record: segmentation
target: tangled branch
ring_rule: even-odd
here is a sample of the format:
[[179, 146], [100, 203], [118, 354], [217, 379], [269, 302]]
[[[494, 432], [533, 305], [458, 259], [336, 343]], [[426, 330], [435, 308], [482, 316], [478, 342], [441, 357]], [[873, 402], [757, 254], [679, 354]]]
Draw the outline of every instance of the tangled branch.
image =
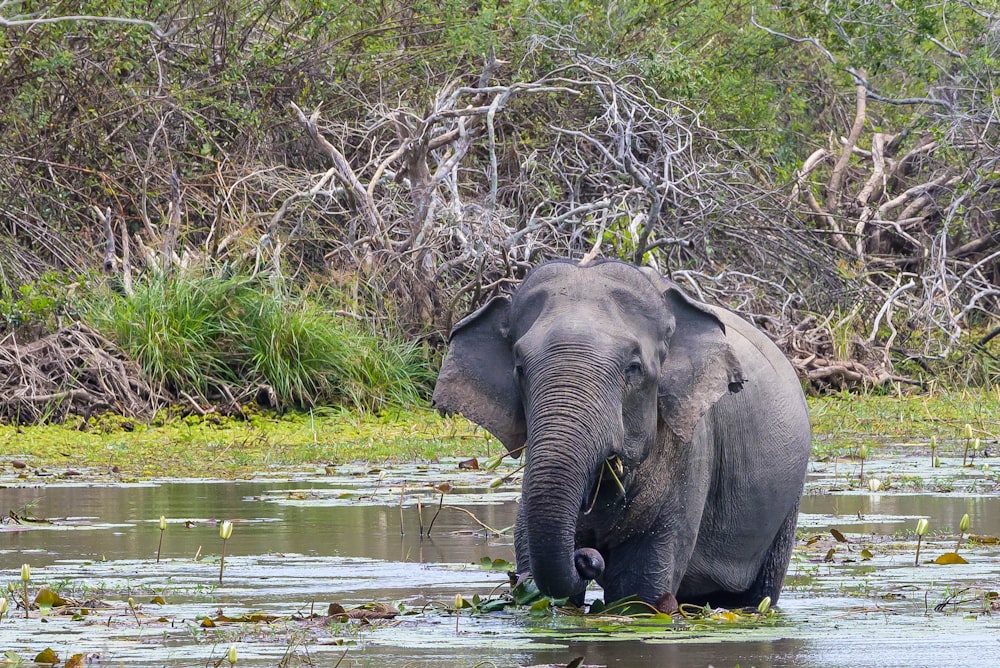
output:
[[125, 359], [119, 350], [99, 334], [81, 323], [75, 323], [48, 336], [20, 346], [13, 334], [0, 341], [0, 420], [18, 424], [32, 424], [48, 421], [61, 422], [69, 413], [89, 417], [94, 412], [112, 412], [125, 416], [149, 419], [160, 400], [145, 380], [137, 364]]

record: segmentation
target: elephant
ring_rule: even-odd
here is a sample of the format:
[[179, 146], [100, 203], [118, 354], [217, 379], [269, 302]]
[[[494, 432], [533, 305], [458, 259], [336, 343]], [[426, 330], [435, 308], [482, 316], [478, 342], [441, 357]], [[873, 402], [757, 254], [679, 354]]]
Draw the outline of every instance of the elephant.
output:
[[610, 259], [584, 264], [555, 259], [532, 268], [511, 296], [497, 296], [454, 326], [433, 394], [433, 405], [444, 414], [461, 413], [498, 438], [513, 456], [524, 450], [525, 464], [514, 538], [517, 572], [531, 575], [542, 594], [583, 605], [585, 588], [594, 580], [603, 588], [607, 602], [636, 597], [668, 613], [682, 603], [728, 607], [755, 606], [766, 597], [777, 604], [790, 559], [812, 439], [807, 404], [795, 371], [780, 349], [763, 333], [728, 310], [698, 302], [654, 270]]

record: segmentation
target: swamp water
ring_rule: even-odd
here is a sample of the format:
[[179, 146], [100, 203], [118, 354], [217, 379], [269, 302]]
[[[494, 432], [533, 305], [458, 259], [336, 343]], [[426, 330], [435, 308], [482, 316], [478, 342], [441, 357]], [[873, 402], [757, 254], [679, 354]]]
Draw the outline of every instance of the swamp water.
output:
[[[663, 621], [529, 612], [523, 608], [478, 615], [465, 608], [454, 615], [455, 595], [488, 597], [509, 591], [505, 571], [481, 568], [483, 558], [511, 560], [516, 487], [489, 488], [493, 473], [458, 470], [456, 462], [381, 470], [347, 467], [246, 482], [171, 482], [125, 485], [92, 479], [85, 483], [43, 481], [35, 476], [0, 481], [1, 513], [48, 520], [0, 525], [0, 586], [10, 584], [8, 613], [0, 621], [0, 653], [29, 661], [48, 647], [64, 662], [79, 654], [86, 666], [229, 666], [225, 652], [235, 644], [239, 666], [525, 666], [566, 663], [582, 655], [586, 666], [967, 666], [992, 662], [1000, 652], [1000, 612], [987, 594], [1000, 588], [1000, 548], [991, 539], [1000, 533], [1000, 505], [995, 474], [947, 461], [934, 470], [916, 458], [903, 456], [865, 469], [890, 487], [876, 495], [856, 482], [857, 462], [813, 463], [799, 523], [799, 540], [777, 613], [764, 619]], [[931, 527], [922, 544], [921, 563], [954, 549], [957, 525], [964, 512], [972, 517], [970, 532], [982, 540], [961, 547], [967, 565], [914, 564], [916, 518], [928, 517]], [[22, 563], [31, 565], [30, 595], [47, 585], [75, 605], [33, 612], [28, 620], [16, 605]], [[390, 620], [357, 621], [326, 616], [330, 602], [348, 609], [371, 602], [394, 604], [405, 613]], [[234, 521], [220, 586], [218, 520]], [[160, 563], [156, 563], [159, 516], [167, 516]], [[433, 487], [447, 481], [452, 486], [439, 513], [440, 493]], [[435, 519], [430, 537], [420, 538], [417, 501], [425, 528]]]

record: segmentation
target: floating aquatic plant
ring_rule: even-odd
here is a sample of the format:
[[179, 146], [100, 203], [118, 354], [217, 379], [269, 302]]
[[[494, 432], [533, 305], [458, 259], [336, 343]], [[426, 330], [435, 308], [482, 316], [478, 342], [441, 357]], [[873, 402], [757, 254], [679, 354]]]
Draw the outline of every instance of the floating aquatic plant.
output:
[[440, 494], [439, 505], [428, 526], [426, 534], [429, 538], [434, 524], [443, 507], [443, 502], [445, 495], [452, 491], [453, 485], [449, 482], [445, 482], [435, 486], [435, 488]]
[[138, 626], [143, 626], [139, 618], [134, 598], [128, 597], [127, 604]]
[[963, 454], [963, 462], [962, 466], [965, 467], [967, 464], [967, 458], [969, 449], [972, 441], [973, 433], [971, 424], [967, 423], [964, 426], [965, 437], [966, 439], [965, 448]]
[[958, 554], [964, 535], [968, 531], [970, 524], [970, 517], [966, 512], [963, 516], [959, 524], [959, 534], [954, 551], [945, 553], [934, 560], [934, 564], [943, 565], [968, 564], [968, 561]]

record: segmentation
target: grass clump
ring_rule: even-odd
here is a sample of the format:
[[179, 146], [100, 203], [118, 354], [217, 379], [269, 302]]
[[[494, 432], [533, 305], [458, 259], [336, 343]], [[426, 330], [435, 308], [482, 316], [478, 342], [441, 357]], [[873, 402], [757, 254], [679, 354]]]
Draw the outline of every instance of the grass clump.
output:
[[219, 399], [239, 402], [254, 397], [263, 386], [280, 404], [300, 408], [340, 404], [375, 411], [389, 404], [411, 403], [426, 395], [432, 379], [425, 350], [417, 344], [392, 340], [364, 321], [337, 314], [329, 305], [317, 302], [304, 295], [287, 293], [261, 277], [172, 276], [151, 277], [137, 284], [130, 295], [107, 291], [92, 294], [82, 307], [83, 319], [120, 345], [126, 354], [138, 362], [151, 380], [174, 398], [195, 397], [205, 401]]

